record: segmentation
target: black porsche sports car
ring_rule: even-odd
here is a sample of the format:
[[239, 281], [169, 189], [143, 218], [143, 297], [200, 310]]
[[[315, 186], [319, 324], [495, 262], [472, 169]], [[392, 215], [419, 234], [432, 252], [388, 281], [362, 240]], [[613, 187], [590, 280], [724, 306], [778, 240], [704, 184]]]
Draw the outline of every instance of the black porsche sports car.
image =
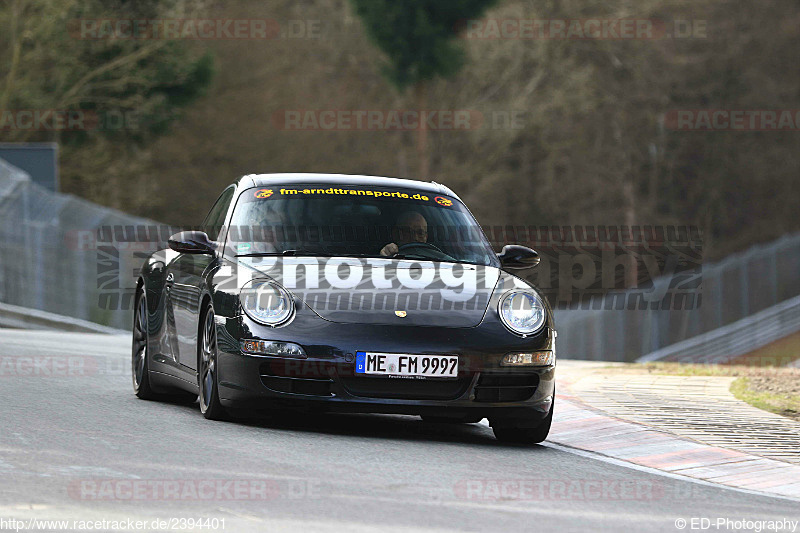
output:
[[199, 399], [201, 413], [208, 419], [223, 419], [236, 409], [308, 409], [421, 415], [428, 422], [476, 423], [487, 417], [498, 440], [521, 443], [541, 442], [548, 435], [553, 413], [556, 332], [550, 307], [534, 286], [507, 271], [534, 267], [540, 259], [534, 250], [509, 244], [497, 255], [468, 209], [450, 189], [437, 183], [378, 177], [317, 174], [246, 175], [223, 191], [198, 231], [185, 231], [172, 236], [166, 249], [149, 255], [137, 280], [133, 334], [132, 366], [134, 391], [141, 399]]

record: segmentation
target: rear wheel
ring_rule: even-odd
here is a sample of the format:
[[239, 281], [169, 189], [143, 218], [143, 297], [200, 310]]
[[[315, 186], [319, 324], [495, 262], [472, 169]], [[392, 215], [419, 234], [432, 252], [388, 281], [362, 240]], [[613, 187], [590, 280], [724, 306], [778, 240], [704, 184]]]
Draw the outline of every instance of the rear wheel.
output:
[[216, 327], [213, 309], [209, 303], [204, 314], [203, 324], [200, 337], [198, 361], [198, 375], [200, 395], [200, 410], [206, 419], [215, 420], [224, 420], [228, 419], [228, 414], [219, 401], [218, 385]]
[[159, 399], [157, 394], [153, 392], [150, 383], [148, 365], [148, 328], [146, 294], [142, 286], [137, 292], [134, 313], [133, 338], [132, 351], [132, 376], [133, 388], [136, 396], [142, 399], [151, 400]]
[[536, 427], [532, 428], [512, 426], [493, 426], [492, 429], [497, 440], [501, 442], [513, 444], [535, 444], [543, 442], [547, 438], [552, 422], [554, 404], [551, 404], [550, 411], [546, 418]]
[[139, 399], [174, 402], [184, 404], [190, 404], [196, 402], [197, 396], [188, 392], [177, 390], [171, 393], [154, 392], [149, 375], [148, 318], [146, 292], [143, 286], [137, 292], [135, 301], [132, 352], [132, 380], [134, 392]]

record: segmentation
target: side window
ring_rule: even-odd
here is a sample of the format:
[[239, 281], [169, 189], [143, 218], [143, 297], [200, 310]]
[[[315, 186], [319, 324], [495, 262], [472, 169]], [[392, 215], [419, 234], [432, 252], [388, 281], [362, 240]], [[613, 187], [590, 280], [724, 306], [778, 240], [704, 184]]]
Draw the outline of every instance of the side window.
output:
[[235, 188], [229, 188], [224, 191], [210, 211], [202, 225], [210, 240], [214, 241], [218, 239], [221, 228], [225, 221], [225, 217], [233, 197]]

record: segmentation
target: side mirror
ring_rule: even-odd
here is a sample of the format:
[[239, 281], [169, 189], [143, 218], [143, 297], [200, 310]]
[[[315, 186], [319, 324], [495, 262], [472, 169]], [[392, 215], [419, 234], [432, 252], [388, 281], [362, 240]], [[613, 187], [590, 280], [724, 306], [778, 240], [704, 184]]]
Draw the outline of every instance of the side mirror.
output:
[[208, 236], [205, 232], [199, 231], [184, 231], [171, 236], [168, 242], [168, 246], [173, 250], [180, 253], [193, 254], [214, 254], [217, 248], [217, 244], [209, 240]]
[[522, 269], [534, 267], [538, 265], [540, 261], [539, 254], [532, 249], [518, 245], [505, 245], [501, 253], [497, 254], [503, 269]]

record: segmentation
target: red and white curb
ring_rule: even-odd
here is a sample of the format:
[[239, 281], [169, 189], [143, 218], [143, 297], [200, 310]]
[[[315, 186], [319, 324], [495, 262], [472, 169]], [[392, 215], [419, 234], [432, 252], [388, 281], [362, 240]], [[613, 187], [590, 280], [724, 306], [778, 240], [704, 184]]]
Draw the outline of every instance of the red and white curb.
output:
[[791, 498], [800, 499], [800, 466], [679, 438], [671, 434], [611, 416], [585, 405], [577, 398], [570, 395], [561, 382], [554, 419], [548, 442], [599, 454], [636, 465], [734, 488]]

